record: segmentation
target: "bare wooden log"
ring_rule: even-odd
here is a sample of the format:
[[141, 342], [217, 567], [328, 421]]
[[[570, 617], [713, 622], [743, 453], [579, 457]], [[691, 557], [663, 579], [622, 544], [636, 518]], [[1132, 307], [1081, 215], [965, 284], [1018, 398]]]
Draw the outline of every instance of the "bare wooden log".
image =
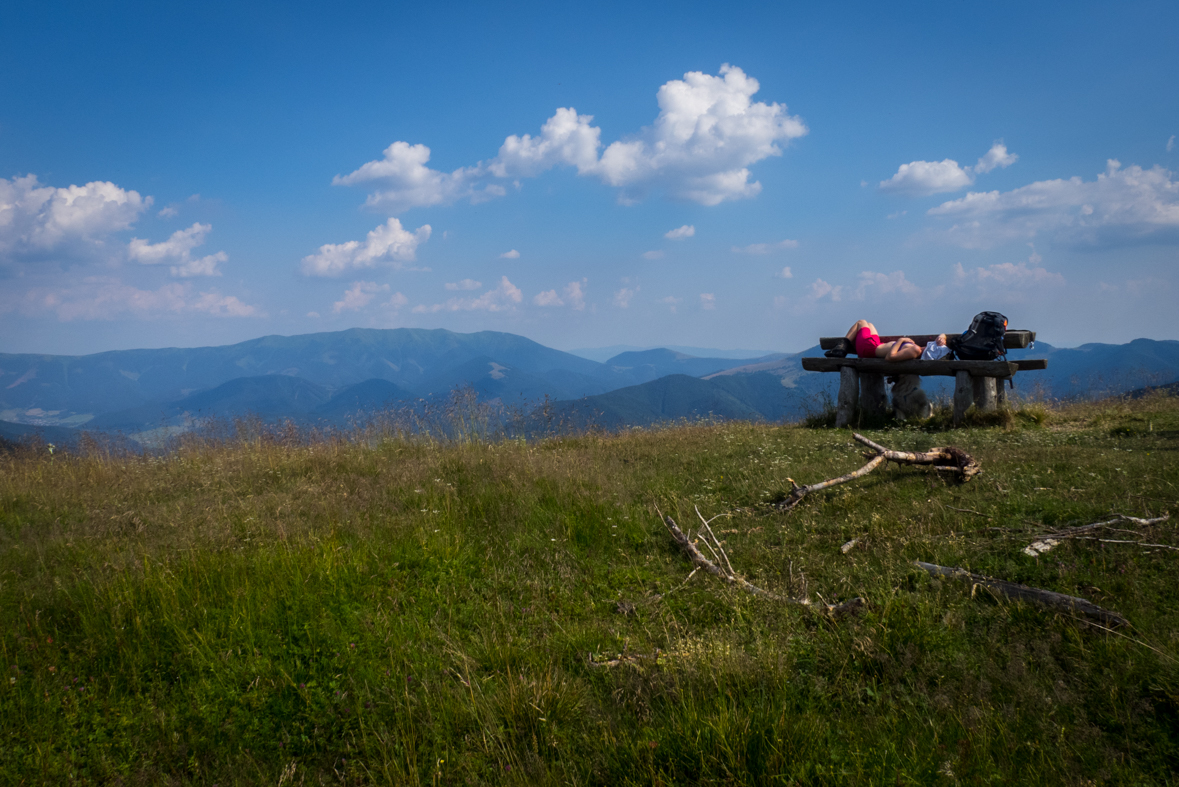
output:
[[858, 372], [854, 367], [846, 366], [840, 369], [840, 384], [837, 401], [836, 428], [844, 428], [854, 420], [858, 390]]
[[794, 508], [807, 494], [859, 478], [869, 473], [885, 461], [885, 456], [879, 454], [862, 467], [848, 474], [809, 485], [799, 486], [792, 478], [786, 478], [792, 484], [792, 491], [785, 500], [778, 504], [778, 507], [787, 510]]
[[1129, 621], [1117, 612], [1104, 609], [1085, 599], [975, 574], [956, 567], [947, 567], [915, 560], [915, 565], [933, 576], [947, 577], [967, 581], [974, 587], [982, 587], [998, 595], [1015, 600], [1033, 603], [1059, 612], [1080, 614], [1114, 628], [1128, 625]]
[[779, 595], [755, 586], [734, 571], [721, 542], [717, 540], [708, 523], [697, 511], [709, 536], [704, 536], [703, 531], [698, 534], [715, 555], [719, 552], [721, 565], [708, 559], [696, 546], [694, 542], [676, 523], [670, 516], [662, 515], [663, 521], [672, 537], [687, 554], [694, 565], [732, 585], [755, 595], [776, 601], [803, 607], [818, 613], [835, 617], [858, 612], [867, 606], [866, 600], [858, 597], [843, 603], [834, 605], [813, 601], [808, 598], [796, 598]]
[[1007, 389], [1010, 378], [1004, 379], [999, 377], [996, 381], [996, 406], [1001, 409], [1006, 407], [1008, 403], [1008, 394]]
[[1046, 368], [1046, 361], [1002, 361], [920, 360], [890, 361], [880, 358], [801, 358], [801, 364], [804, 370], [818, 372], [836, 372], [849, 366], [855, 368], [860, 373], [879, 373], [888, 376], [904, 374], [912, 374], [920, 376], [954, 376], [961, 371], [968, 371], [972, 376], [985, 377], [1005, 377], [1013, 375], [1018, 371], [1033, 368]]
[[883, 416], [887, 409], [888, 401], [886, 391], [884, 375], [877, 372], [860, 372], [860, 402], [862, 410], [865, 414], [875, 416]]
[[953, 424], [956, 428], [963, 423], [966, 413], [973, 401], [973, 391], [970, 374], [966, 371], [960, 371], [956, 373], [955, 388], [953, 399]]
[[886, 460], [904, 464], [933, 465], [936, 470], [959, 474], [965, 481], [981, 472], [981, 464], [968, 453], [953, 446], [933, 448], [926, 452], [908, 452], [891, 450], [857, 433], [853, 433], [853, 438], [877, 451], [879, 456], [883, 456]]
[[993, 412], [996, 408], [996, 380], [992, 377], [975, 377], [972, 379], [973, 397], [974, 403], [977, 409], [981, 412]]

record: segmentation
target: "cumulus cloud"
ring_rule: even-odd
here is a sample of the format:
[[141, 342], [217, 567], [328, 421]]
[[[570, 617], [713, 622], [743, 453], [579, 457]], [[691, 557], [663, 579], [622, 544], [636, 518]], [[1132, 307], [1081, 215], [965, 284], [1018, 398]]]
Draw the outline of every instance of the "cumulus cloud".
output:
[[178, 209], [173, 206], [167, 206], [158, 211], [157, 215], [162, 218], [172, 218], [178, 215]]
[[796, 248], [800, 245], [797, 240], [786, 239], [775, 243], [757, 243], [748, 245], [743, 247], [734, 246], [730, 249], [734, 253], [741, 253], [755, 255], [765, 255], [779, 250]]
[[957, 191], [974, 183], [976, 174], [988, 173], [996, 168], [1004, 168], [1018, 161], [1018, 156], [1010, 153], [1001, 141], [997, 141], [974, 166], [961, 167], [956, 160], [948, 159], [939, 162], [915, 161], [900, 165], [897, 172], [890, 179], [880, 182], [879, 190], [913, 196], [926, 196], [938, 193]]
[[1135, 165], [1123, 169], [1118, 161], [1110, 160], [1104, 173], [1088, 183], [1079, 177], [1036, 182], [1007, 192], [970, 192], [964, 197], [944, 203], [926, 212], [931, 216], [947, 218], [955, 222], [946, 232], [946, 237], [953, 243], [969, 248], [984, 248], [1018, 239], [1030, 240], [1042, 233], [1065, 245], [1116, 247], [1150, 240], [1173, 242], [1179, 239], [1179, 184], [1170, 171], [1158, 166], [1147, 170]]
[[1168, 140], [1166, 144], [1166, 151], [1171, 153], [1174, 149], [1175, 145], [1176, 135], [1172, 135]]
[[572, 166], [580, 176], [593, 177], [620, 190], [619, 200], [632, 203], [655, 189], [673, 198], [708, 205], [756, 196], [762, 185], [751, 179], [750, 166], [769, 157], [780, 155], [784, 144], [809, 132], [800, 117], [789, 115], [784, 104], [751, 101], [761, 85], [735, 66], [724, 64], [716, 76], [694, 71], [664, 84], [657, 92], [659, 113], [651, 126], [602, 148], [601, 129], [592, 125], [593, 116], [578, 114], [574, 107], [559, 108], [535, 137], [529, 134], [508, 136], [493, 159], [447, 173], [427, 167], [431, 152], [425, 145], [396, 141], [377, 159], [333, 180], [337, 185], [378, 184], [365, 203], [395, 213], [411, 208], [469, 200], [473, 203], [507, 194], [503, 183], [536, 176], [556, 166]]
[[417, 247], [428, 240], [432, 231], [430, 225], [423, 225], [412, 233], [402, 227], [399, 219], [391, 218], [387, 222], [369, 232], [365, 241], [350, 241], [340, 244], [324, 244], [316, 254], [305, 257], [302, 262], [302, 270], [306, 275], [325, 276], [337, 276], [347, 271], [373, 268], [379, 265], [386, 265], [395, 269], [402, 269], [404, 263], [415, 260]]
[[655, 260], [660, 259], [664, 257], [664, 251], [660, 250], [651, 250], [645, 252], [641, 255], [643, 259], [650, 260]]
[[357, 311], [367, 306], [379, 293], [388, 292], [390, 288], [388, 284], [379, 285], [375, 282], [357, 281], [345, 292], [341, 300], [333, 303], [332, 312], [338, 314], [344, 311]]
[[446, 283], [444, 286], [446, 290], [457, 291], [468, 291], [482, 289], [482, 283], [469, 278], [453, 283]]
[[1004, 288], [1013, 288], [1031, 285], [1042, 286], [1059, 286], [1065, 283], [1063, 275], [1035, 265], [1032, 260], [1039, 261], [1039, 255], [1034, 255], [1029, 262], [1003, 263], [967, 270], [960, 263], [955, 265], [955, 284], [965, 284], [994, 285]]
[[810, 292], [808, 297], [812, 300], [817, 301], [827, 297], [831, 301], [836, 302], [840, 301], [842, 296], [842, 285], [834, 286], [819, 277], [809, 286]]
[[701, 293], [699, 296], [701, 308], [705, 310], [715, 310], [715, 295], [711, 293]]
[[556, 290], [550, 290], [539, 293], [533, 298], [533, 304], [540, 306], [562, 306], [567, 305], [574, 310], [580, 311], [585, 309], [585, 299], [584, 286], [588, 280], [583, 278], [582, 280], [571, 282], [562, 289], [563, 296], [558, 294]]
[[640, 288], [638, 286], [631, 288], [625, 286], [614, 293], [613, 300], [614, 305], [620, 308], [628, 308], [631, 301]]
[[512, 249], [499, 255], [499, 258], [504, 259], [517, 259], [520, 257], [520, 253], [516, 249]]
[[152, 197], [143, 197], [136, 191], [123, 189], [110, 182], [96, 182], [59, 188], [41, 185], [34, 174], [9, 180], [0, 178], [0, 252], [11, 258], [42, 255], [49, 252], [83, 251], [101, 246], [109, 234], [128, 229], [153, 202]]
[[682, 240], [695, 236], [695, 229], [694, 225], [684, 225], [676, 229], [671, 230], [664, 234], [664, 237], [671, 240]]
[[381, 305], [384, 307], [396, 310], [408, 304], [408, 298], [400, 292], [395, 292], [388, 301]]
[[266, 317], [258, 307], [244, 303], [237, 296], [224, 295], [214, 290], [194, 294], [190, 283], [173, 282], [154, 290], [140, 289], [111, 277], [89, 276], [77, 283], [62, 287], [38, 287], [0, 298], [0, 312], [16, 311], [37, 317], [50, 312], [62, 321], [89, 320], [110, 320], [126, 316], [150, 319], [167, 315], [201, 313], [223, 317]]
[[496, 288], [487, 291], [477, 297], [462, 298], [458, 297], [448, 299], [445, 303], [429, 305], [421, 304], [413, 308], [413, 313], [434, 313], [442, 311], [483, 311], [496, 312], [512, 310], [523, 300], [523, 295], [520, 289], [514, 286], [504, 275]]
[[[888, 274], [866, 271], [860, 273], [858, 285], [853, 295], [853, 299], [862, 300], [870, 293], [874, 295], [887, 295], [898, 294], [912, 295], [918, 292], [918, 287], [907, 279], [904, 272], [899, 270]], [[833, 296], [832, 300], [840, 299]]]
[[155, 244], [135, 237], [129, 242], [128, 253], [131, 259], [147, 265], [152, 265], [167, 261], [174, 263], [169, 270], [173, 276], [184, 278], [196, 276], [221, 276], [218, 266], [229, 258], [224, 251], [198, 258], [192, 258], [192, 250], [204, 243], [205, 237], [213, 228], [208, 224], [194, 223], [191, 227], [173, 233], [168, 240]]
[[785, 266], [776, 274], [775, 274], [778, 278], [787, 279], [793, 278], [792, 270], [790, 266]]

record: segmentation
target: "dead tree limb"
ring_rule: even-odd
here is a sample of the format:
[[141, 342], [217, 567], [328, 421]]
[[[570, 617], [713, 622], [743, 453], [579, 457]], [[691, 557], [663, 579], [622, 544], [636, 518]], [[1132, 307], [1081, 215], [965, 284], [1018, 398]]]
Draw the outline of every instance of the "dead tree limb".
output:
[[1096, 530], [1127, 522], [1143, 527], [1157, 524], [1169, 520], [1169, 513], [1158, 517], [1147, 519], [1118, 514], [1112, 519], [1092, 523], [1085, 525], [1069, 528], [1042, 536], [1022, 550], [1027, 556], [1036, 557], [1049, 551], [1062, 541], [1068, 539], [1095, 540], [1110, 543], [1122, 543], [1135, 544], [1148, 547], [1161, 547], [1171, 549], [1177, 549], [1173, 546], [1148, 543], [1144, 541], [1102, 539], [1094, 538], [1089, 535]]
[[778, 504], [779, 508], [789, 510], [795, 507], [807, 494], [859, 478], [871, 472], [885, 461], [885, 457], [881, 454], [873, 458], [865, 465], [857, 470], [839, 477], [808, 485], [800, 486], [791, 478], [786, 478], [792, 484], [792, 490], [786, 499]]
[[1104, 609], [1083, 598], [1067, 595], [971, 573], [961, 568], [940, 566], [915, 560], [917, 566], [933, 576], [948, 577], [971, 582], [972, 588], [982, 587], [994, 593], [1011, 599], [1030, 602], [1056, 611], [1070, 613], [1079, 613], [1114, 628], [1127, 625], [1129, 621], [1118, 613]]
[[697, 536], [718, 558], [717, 563], [711, 560], [701, 552], [691, 537], [682, 530], [672, 518], [660, 512], [664, 523], [672, 537], [687, 554], [694, 565], [721, 579], [754, 595], [780, 602], [801, 606], [816, 612], [834, 617], [857, 612], [864, 608], [867, 603], [865, 599], [857, 597], [841, 604], [832, 605], [821, 602], [816, 603], [808, 598], [795, 598], [779, 595], [753, 585], [733, 570], [722, 543], [716, 539], [707, 521], [701, 516], [705, 529], [697, 532]]
[[895, 451], [878, 444], [859, 434], [853, 433], [853, 438], [876, 451], [887, 460], [903, 464], [931, 465], [939, 472], [956, 473], [965, 481], [980, 473], [981, 464], [965, 451], [952, 446], [933, 448], [926, 452], [915, 452]]

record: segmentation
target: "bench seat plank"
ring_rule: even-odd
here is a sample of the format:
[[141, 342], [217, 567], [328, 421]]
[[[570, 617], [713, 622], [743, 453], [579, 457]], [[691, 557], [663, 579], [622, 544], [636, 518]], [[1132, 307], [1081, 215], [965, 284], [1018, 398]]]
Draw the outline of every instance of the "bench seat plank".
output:
[[929, 361], [916, 360], [892, 362], [883, 359], [841, 358], [802, 358], [801, 362], [804, 370], [815, 372], [836, 372], [845, 367], [851, 367], [862, 373], [875, 373], [889, 375], [909, 374], [923, 376], [955, 376], [957, 372], [964, 371], [975, 377], [1010, 377], [1018, 371], [1042, 370], [1047, 367], [1047, 359], [1033, 359], [1014, 361], [949, 361], [945, 360]]
[[[1007, 330], [1004, 337], [1004, 341], [1006, 349], [1023, 349], [1029, 347], [1036, 337], [1036, 332], [1025, 330]], [[824, 350], [832, 349], [840, 345], [844, 337], [822, 337], [820, 341], [820, 348]], [[918, 344], [923, 346], [937, 339], [937, 334], [929, 335], [912, 334], [908, 337]], [[889, 336], [881, 335], [881, 341], [887, 343], [902, 337], [898, 336]], [[952, 336], [961, 332], [947, 332], [947, 336]]]

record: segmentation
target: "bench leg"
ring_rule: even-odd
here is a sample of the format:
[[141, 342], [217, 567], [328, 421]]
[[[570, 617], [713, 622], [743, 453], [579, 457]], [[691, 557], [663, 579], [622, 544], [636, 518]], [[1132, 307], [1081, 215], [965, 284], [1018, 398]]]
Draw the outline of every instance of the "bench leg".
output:
[[887, 408], [887, 397], [884, 376], [879, 373], [861, 373], [860, 378], [860, 403], [863, 413], [874, 416], [883, 416]]
[[1011, 378], [1005, 379], [997, 379], [996, 401], [997, 405], [1000, 409], [1006, 408], [1008, 404], [1008, 395], [1007, 388], [1008, 382]]
[[973, 387], [970, 374], [966, 371], [958, 371], [955, 376], [955, 388], [953, 402], [953, 424], [956, 428], [962, 424], [967, 410], [973, 402]]
[[848, 426], [854, 419], [858, 390], [858, 371], [851, 366], [845, 366], [840, 369], [840, 384], [837, 401], [836, 428], [842, 428]]
[[997, 396], [996, 387], [996, 378], [990, 377], [976, 377], [972, 379], [973, 393], [973, 399], [977, 409], [981, 412], [993, 412], [996, 408], [996, 400]]

